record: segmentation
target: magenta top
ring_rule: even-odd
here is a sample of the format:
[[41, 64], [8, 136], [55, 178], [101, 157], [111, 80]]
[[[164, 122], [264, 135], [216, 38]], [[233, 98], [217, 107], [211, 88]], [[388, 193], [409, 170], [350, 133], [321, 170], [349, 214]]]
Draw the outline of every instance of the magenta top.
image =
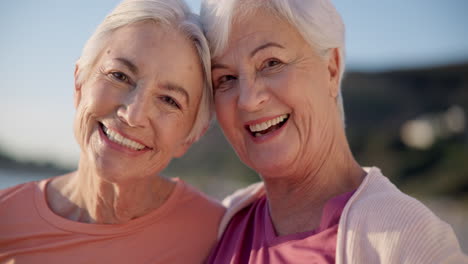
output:
[[270, 217], [268, 205], [266, 197], [264, 196], [240, 211], [232, 218], [221, 239], [209, 258], [207, 263], [229, 263], [233, 264], [258, 263], [335, 263], [336, 241], [339, 220], [345, 205], [354, 192], [354, 191], [334, 197], [325, 204], [320, 224], [318, 228], [314, 230], [300, 233], [282, 236], [277, 236]]

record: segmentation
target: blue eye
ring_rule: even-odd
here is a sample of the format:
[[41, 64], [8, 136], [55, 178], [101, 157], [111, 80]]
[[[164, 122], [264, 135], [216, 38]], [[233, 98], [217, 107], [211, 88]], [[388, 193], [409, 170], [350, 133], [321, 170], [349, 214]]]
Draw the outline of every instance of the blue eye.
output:
[[168, 96], [161, 96], [161, 100], [167, 104], [178, 109], [180, 109], [180, 106], [172, 97]]

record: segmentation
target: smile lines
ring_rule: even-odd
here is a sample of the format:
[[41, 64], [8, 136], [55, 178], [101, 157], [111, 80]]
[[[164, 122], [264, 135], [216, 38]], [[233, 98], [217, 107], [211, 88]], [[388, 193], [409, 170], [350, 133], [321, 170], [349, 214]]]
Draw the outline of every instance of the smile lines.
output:
[[127, 138], [108, 128], [101, 124], [102, 128], [103, 131], [108, 138], [111, 141], [131, 149], [139, 151], [144, 149], [146, 147], [145, 146], [139, 143]]

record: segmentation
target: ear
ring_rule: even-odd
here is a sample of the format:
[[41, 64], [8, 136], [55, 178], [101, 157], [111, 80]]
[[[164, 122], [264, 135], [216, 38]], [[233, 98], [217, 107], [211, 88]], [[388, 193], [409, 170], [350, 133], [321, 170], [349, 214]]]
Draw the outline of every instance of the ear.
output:
[[339, 90], [340, 73], [341, 71], [340, 67], [342, 58], [341, 57], [338, 48], [333, 48], [332, 50], [331, 48], [328, 58], [328, 68], [330, 88], [330, 95], [335, 98], [338, 96]]
[[75, 108], [77, 108], [81, 100], [81, 92], [82, 84], [80, 83], [78, 83], [78, 79], [79, 71], [80, 71], [78, 61], [75, 65], [74, 78], [74, 104]]

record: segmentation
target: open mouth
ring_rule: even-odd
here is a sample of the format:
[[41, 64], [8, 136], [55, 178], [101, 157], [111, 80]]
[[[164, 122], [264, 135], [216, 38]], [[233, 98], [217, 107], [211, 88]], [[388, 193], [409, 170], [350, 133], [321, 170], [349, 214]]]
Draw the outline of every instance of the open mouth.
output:
[[246, 128], [251, 134], [251, 135], [255, 137], [259, 137], [280, 129], [288, 120], [290, 115], [289, 114], [285, 114], [280, 116], [279, 116], [270, 120], [260, 123], [251, 125], [247, 125]]
[[100, 127], [102, 130], [105, 136], [111, 141], [118, 144], [130, 149], [137, 151], [141, 151], [147, 148], [147, 147], [139, 143], [127, 138], [116, 132], [108, 128], [101, 123], [99, 123]]

